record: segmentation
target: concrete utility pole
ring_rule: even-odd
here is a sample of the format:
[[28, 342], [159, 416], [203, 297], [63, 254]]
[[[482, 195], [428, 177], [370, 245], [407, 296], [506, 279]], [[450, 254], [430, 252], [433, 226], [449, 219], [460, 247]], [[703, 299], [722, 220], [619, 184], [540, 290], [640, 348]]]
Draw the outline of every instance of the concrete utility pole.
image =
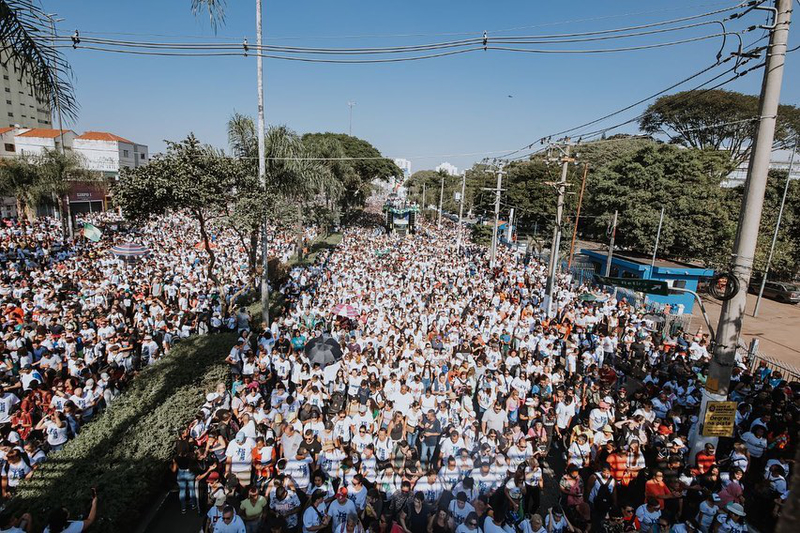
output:
[[[64, 214], [64, 220], [62, 220], [62, 230], [65, 236], [69, 236], [70, 239], [74, 238], [74, 230], [72, 222], [71, 210], [70, 206], [69, 195], [65, 193], [64, 198], [60, 200], [63, 204]], [[56, 113], [58, 122], [60, 143], [60, 151], [63, 157], [65, 154], [64, 135], [61, 106], [58, 94], [58, 75], [54, 76]], [[51, 30], [51, 44], [55, 46], [56, 31], [55, 27], [55, 23], [64, 21], [66, 19], [55, 19], [56, 14], [47, 14], [46, 16], [50, 22]], [[22, 213], [17, 216], [26, 216]]]
[[716, 437], [702, 437], [702, 427], [709, 401], [727, 401], [732, 370], [735, 363], [736, 350], [745, 315], [747, 289], [752, 270], [774, 137], [792, 10], [792, 0], [775, 0], [776, 14], [770, 37], [763, 77], [759, 108], [759, 124], [751, 155], [740, 214], [737, 234], [732, 255], [731, 270], [738, 283], [736, 292], [731, 299], [723, 302], [716, 334], [716, 341], [702, 400], [699, 421], [695, 428], [692, 454], [702, 448], [706, 442], [714, 442]]
[[665, 206], [662, 206], [659, 223], [656, 236], [653, 253], [651, 261], [651, 274], [654, 267], [655, 262], [657, 254], [658, 247], [660, 239], [665, 212]]
[[444, 176], [442, 176], [441, 179], [440, 193], [438, 213], [438, 217], [437, 228], [441, 230], [442, 216], [443, 201], [444, 183]]
[[791, 179], [791, 175], [793, 167], [794, 159], [798, 144], [796, 139], [795, 144], [790, 159], [787, 176], [780, 206], [777, 220], [764, 272], [762, 278], [758, 294], [753, 312], [753, 317], [757, 317], [759, 311], [760, 305], [771, 264], [781, 223]]
[[[262, 0], [256, 0], [256, 17], [257, 47], [258, 53], [256, 58], [257, 66], [257, 80], [258, 102], [257, 116], [258, 166], [259, 183], [266, 195], [266, 170], [265, 147], [265, 124], [263, 78], [262, 48]], [[268, 329], [270, 325], [269, 281], [268, 272], [268, 249], [267, 216], [265, 213], [262, 224], [261, 233], [262, 270], [260, 283], [261, 289], [262, 320]]]
[[504, 162], [501, 161], [497, 170], [495, 171], [497, 175], [497, 183], [495, 193], [495, 214], [491, 246], [490, 257], [490, 267], [494, 267], [496, 263], [499, 218], [501, 193], [502, 187], [502, 181]]
[[457, 245], [457, 249], [460, 249], [461, 244], [463, 227], [462, 223], [463, 219], [463, 215], [465, 196], [465, 189], [466, 171], [462, 175], [461, 195], [459, 204], [459, 217], [458, 228]]
[[422, 207], [422, 216], [423, 220], [425, 219], [426, 201], [426, 183], [423, 183]]
[[578, 200], [575, 222], [571, 241], [569, 258], [567, 268], [571, 268], [573, 259], [578, 227], [582, 203], [588, 172], [588, 163], [584, 163], [584, 167], [581, 188]]
[[612, 224], [611, 233], [608, 252], [606, 262], [604, 276], [609, 277], [612, 263], [614, 247], [616, 228], [617, 226], [618, 212], [616, 209], [615, 211]]
[[356, 102], [354, 101], [349, 101], [347, 105], [349, 106], [349, 135], [352, 136], [352, 124], [353, 108], [356, 104]]
[[506, 230], [506, 238], [507, 242], [511, 243], [513, 234], [513, 225], [514, 221], [515, 209], [511, 207], [509, 215], [509, 218]]
[[551, 317], [555, 315], [553, 296], [555, 291], [556, 279], [559, 263], [558, 259], [562, 229], [561, 228], [567, 182], [568, 163], [572, 161], [570, 157], [570, 147], [569, 138], [565, 138], [565, 149], [563, 150], [561, 179], [556, 185], [558, 193], [556, 220], [551, 247], [545, 302], [547, 316]]

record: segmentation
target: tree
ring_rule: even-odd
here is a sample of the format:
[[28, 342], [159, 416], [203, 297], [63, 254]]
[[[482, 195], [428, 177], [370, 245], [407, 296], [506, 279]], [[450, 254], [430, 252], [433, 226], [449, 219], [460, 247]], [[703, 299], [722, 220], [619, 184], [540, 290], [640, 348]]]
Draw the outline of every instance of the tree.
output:
[[60, 108], [62, 114], [69, 120], [76, 119], [78, 108], [71, 82], [72, 72], [69, 64], [64, 56], [52, 43], [51, 30], [51, 22], [39, 3], [29, 0], [0, 0], [0, 55], [4, 65], [13, 67], [15, 75], [21, 78], [28, 78], [39, 100], [48, 104], [51, 109]]
[[[639, 121], [640, 130], [650, 134], [664, 134], [674, 143], [693, 148], [729, 151], [731, 160], [737, 165], [748, 158], [752, 142], [758, 125], [759, 97], [721, 89], [685, 91], [661, 97], [649, 106]], [[780, 105], [778, 114], [775, 136], [776, 147], [786, 147], [800, 130], [800, 111], [796, 106]]]
[[391, 159], [384, 158], [376, 148], [368, 142], [359, 138], [350, 135], [326, 132], [327, 133], [310, 133], [303, 136], [303, 142], [309, 145], [317, 143], [322, 139], [333, 139], [338, 141], [344, 151], [345, 157], [352, 158], [350, 162], [359, 179], [345, 183], [345, 189], [343, 193], [343, 199], [347, 208], [363, 205], [371, 190], [371, 182], [375, 179], [385, 179], [392, 176], [401, 176], [402, 172]]
[[266, 190], [260, 183], [258, 177], [258, 142], [256, 129], [252, 117], [235, 113], [228, 122], [229, 143], [239, 166], [236, 200], [225, 206], [225, 221], [239, 236], [243, 247], [247, 252], [249, 266], [252, 274], [257, 263], [257, 251], [261, 226], [265, 218], [276, 220], [276, 212], [282, 212], [281, 220], [291, 219], [299, 229], [304, 218], [303, 207], [309, 204], [326, 188], [334, 192], [338, 190], [331, 174], [318, 162], [313, 160], [305, 145], [297, 134], [284, 126], [270, 127], [266, 134], [265, 141], [266, 166], [265, 170]]
[[[84, 169], [78, 156], [72, 152], [64, 153], [54, 150], [45, 149], [41, 154], [27, 155], [5, 160], [0, 165], [0, 194], [16, 198], [18, 218], [23, 227], [38, 206], [50, 206], [62, 211], [63, 203], [61, 199], [69, 191], [69, 181], [94, 181], [98, 179], [96, 174]], [[67, 220], [63, 218], [66, 225]]]
[[626, 155], [598, 170], [587, 185], [588, 199], [584, 197], [584, 213], [590, 222], [589, 229], [596, 237], [604, 236], [615, 210], [620, 211], [615, 243], [622, 248], [647, 253], [653, 249], [662, 204], [667, 207], [659, 245], [660, 255], [678, 259], [699, 260], [708, 265], [725, 264], [734, 232], [736, 213], [728, 208], [725, 191], [720, 186], [722, 170], [729, 166], [726, 153], [679, 148], [673, 145], [651, 144]]
[[222, 283], [215, 271], [216, 255], [211, 246], [208, 230], [209, 222], [223, 214], [241, 182], [242, 166], [208, 146], [204, 146], [192, 133], [185, 140], [178, 142], [167, 142], [167, 151], [152, 158], [149, 164], [134, 169], [124, 168], [115, 189], [114, 199], [129, 219], [141, 220], [173, 210], [183, 210], [198, 223], [202, 243], [208, 256], [207, 275], [217, 287], [223, 307], [227, 305]]

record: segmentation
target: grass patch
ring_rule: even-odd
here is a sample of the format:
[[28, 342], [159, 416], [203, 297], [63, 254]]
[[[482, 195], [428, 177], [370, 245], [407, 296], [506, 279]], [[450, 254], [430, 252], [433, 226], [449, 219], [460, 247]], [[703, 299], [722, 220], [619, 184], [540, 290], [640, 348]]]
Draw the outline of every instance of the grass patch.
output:
[[31, 479], [22, 483], [7, 508], [15, 513], [32, 512], [34, 519], [34, 531], [41, 531], [51, 510], [63, 506], [74, 516], [86, 513], [90, 502], [90, 487], [97, 487], [100, 497], [98, 520], [91, 530], [102, 532], [132, 532], [162, 486], [174, 453], [177, 428], [185, 428], [204, 401], [204, 393], [218, 382], [226, 379], [228, 370], [223, 360], [236, 338], [236, 332], [194, 337], [182, 341], [160, 362], [143, 370], [116, 401], [94, 421], [86, 425], [78, 436], [67, 444], [62, 451], [52, 454]]

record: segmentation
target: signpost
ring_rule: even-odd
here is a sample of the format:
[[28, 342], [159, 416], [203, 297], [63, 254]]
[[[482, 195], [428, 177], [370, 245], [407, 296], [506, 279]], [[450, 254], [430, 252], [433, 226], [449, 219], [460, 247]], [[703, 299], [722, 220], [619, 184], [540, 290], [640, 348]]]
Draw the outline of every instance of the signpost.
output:
[[705, 437], [732, 437], [734, 428], [737, 403], [729, 401], [708, 401], [701, 434]]
[[665, 296], [669, 295], [669, 288], [667, 282], [658, 280], [652, 280], [633, 278], [619, 278], [602, 276], [596, 275], [596, 278], [599, 283], [628, 289], [636, 292], [640, 292]]

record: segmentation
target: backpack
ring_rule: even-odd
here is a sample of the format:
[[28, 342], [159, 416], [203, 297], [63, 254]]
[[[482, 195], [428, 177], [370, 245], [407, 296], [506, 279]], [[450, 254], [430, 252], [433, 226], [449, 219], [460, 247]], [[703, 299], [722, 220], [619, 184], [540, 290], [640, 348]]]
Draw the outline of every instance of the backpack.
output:
[[[614, 477], [610, 477], [605, 483], [601, 483], [594, 498], [593, 507], [595, 511], [604, 514], [611, 508], [613, 502], [612, 497], [612, 490], [610, 487]], [[597, 482], [599, 483], [600, 479], [598, 478]]]

